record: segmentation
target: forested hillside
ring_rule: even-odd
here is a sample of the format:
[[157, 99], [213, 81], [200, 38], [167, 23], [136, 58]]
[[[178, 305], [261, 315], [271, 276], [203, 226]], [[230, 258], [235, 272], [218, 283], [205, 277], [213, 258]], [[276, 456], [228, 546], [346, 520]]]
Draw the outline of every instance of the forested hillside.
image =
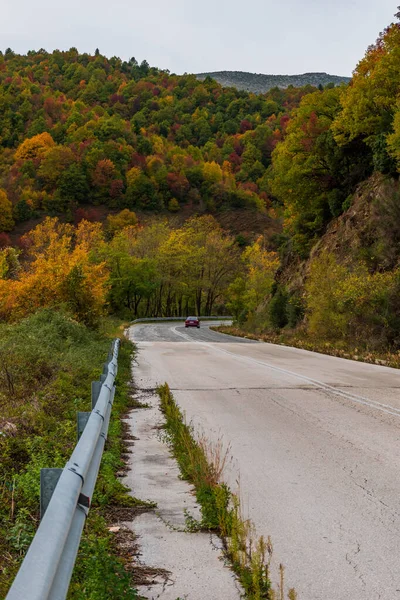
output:
[[326, 223], [350, 207], [356, 184], [367, 179], [374, 171], [397, 178], [400, 155], [400, 112], [398, 102], [400, 87], [399, 51], [400, 45], [400, 29], [398, 22], [387, 28], [358, 64], [350, 86], [346, 88], [328, 89], [311, 94], [302, 99], [299, 108], [295, 110], [286, 128], [284, 141], [277, 146], [272, 155], [272, 168], [269, 174], [270, 191], [285, 204], [285, 228], [291, 238], [294, 250], [305, 255], [316, 240], [325, 230]]
[[[396, 343], [398, 324], [396, 305], [399, 255], [397, 248], [398, 197], [396, 184], [400, 154], [400, 113], [398, 102], [400, 87], [400, 27], [396, 22], [388, 27], [360, 61], [349, 86], [282, 90], [275, 88], [263, 96], [223, 87], [208, 77], [201, 83], [194, 75], [174, 76], [134, 61], [125, 62], [76, 52], [34, 52], [19, 57], [10, 50], [0, 57], [1, 163], [0, 179], [2, 267], [0, 310], [3, 318], [15, 320], [41, 307], [63, 302], [78, 319], [95, 325], [105, 310], [131, 316], [177, 314], [187, 312], [232, 311], [240, 322], [261, 329], [302, 326], [316, 335], [365, 339], [367, 332], [385, 331], [378, 343]], [[283, 225], [283, 233], [249, 238], [229, 235], [209, 214], [240, 209], [255, 217], [264, 212]], [[19, 240], [13, 249], [7, 234], [20, 221], [58, 215], [61, 222], [49, 219]], [[344, 251], [336, 253], [344, 225], [357, 237], [355, 222], [364, 223], [356, 252], [347, 234]], [[182, 212], [180, 223], [165, 224], [163, 214]], [[103, 225], [89, 222], [98, 220], [100, 207], [103, 211]], [[362, 209], [372, 217], [369, 223], [359, 215]]]
[[400, 26], [394, 22], [379, 37], [356, 67], [350, 87], [321, 90], [303, 97], [298, 108], [294, 110], [285, 129], [284, 140], [277, 145], [272, 154], [272, 164], [267, 175], [269, 195], [281, 203], [284, 217], [284, 228], [279, 251], [281, 261], [270, 296], [266, 296], [255, 311], [248, 311], [239, 294], [236, 295], [237, 316], [249, 330], [284, 330], [293, 344], [293, 336], [287, 329], [297, 325], [304, 341], [312, 347], [329, 348], [331, 352], [340, 349], [358, 348], [356, 353], [381, 350], [396, 349], [400, 346], [400, 265], [399, 232], [400, 200], [398, 182], [400, 163]]
[[195, 75], [199, 80], [203, 80], [207, 77], [210, 77], [222, 85], [228, 87], [232, 86], [240, 90], [244, 90], [258, 94], [263, 94], [275, 87], [281, 88], [296, 87], [303, 87], [309, 85], [316, 87], [332, 85], [336, 86], [349, 83], [351, 78], [334, 75], [330, 75], [326, 73], [307, 73], [295, 75], [272, 75], [239, 71], [219, 71], [217, 72], [199, 73]]
[[182, 205], [192, 206], [194, 212], [215, 211], [221, 208], [247, 207], [263, 212], [268, 204], [266, 173], [274, 147], [282, 139], [290, 111], [311, 88], [283, 90], [276, 89], [262, 97], [222, 87], [210, 79], [200, 83], [194, 75], [179, 77], [151, 68], [145, 61], [139, 66], [134, 59], [124, 62], [117, 58], [107, 59], [98, 52], [92, 57], [72, 49], [67, 52], [31, 52], [26, 56], [15, 55], [10, 49], [0, 56], [0, 196], [1, 208], [0, 231], [11, 231], [16, 223], [45, 214], [62, 214], [70, 220], [85, 217], [96, 219], [96, 211], [87, 212], [87, 205], [155, 211], [179, 211]]

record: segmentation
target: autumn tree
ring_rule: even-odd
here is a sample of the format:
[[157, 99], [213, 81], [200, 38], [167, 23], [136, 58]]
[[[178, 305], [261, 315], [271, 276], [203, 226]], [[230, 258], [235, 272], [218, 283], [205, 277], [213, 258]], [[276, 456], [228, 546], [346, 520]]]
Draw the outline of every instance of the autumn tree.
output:
[[33, 159], [42, 158], [48, 149], [55, 145], [54, 141], [50, 134], [46, 132], [42, 133], [27, 139], [19, 146], [14, 157], [18, 160], [26, 160]]
[[188, 285], [193, 289], [194, 293], [196, 310], [198, 314], [211, 314], [216, 302], [221, 299], [225, 290], [234, 276], [236, 263], [238, 258], [237, 249], [231, 236], [224, 233], [219, 225], [211, 215], [203, 217], [190, 219], [185, 225], [183, 229], [186, 239], [186, 244], [189, 249], [190, 264]]
[[51, 146], [46, 150], [43, 153], [41, 164], [38, 170], [38, 177], [42, 179], [45, 183], [51, 189], [55, 187], [64, 171], [68, 169], [75, 160], [74, 154], [70, 148], [60, 145], [54, 145], [56, 146]]
[[19, 259], [20, 251], [14, 248], [10, 247], [7, 247], [0, 249], [0, 279], [7, 279], [14, 278], [17, 274], [20, 267], [20, 263]]
[[138, 223], [138, 218], [134, 212], [128, 209], [124, 209], [115, 215], [108, 215], [106, 222], [106, 230], [109, 236], [112, 237], [117, 233], [127, 227], [136, 227]]
[[117, 230], [104, 255], [110, 270], [110, 274], [108, 298], [113, 309], [120, 315], [139, 316], [139, 311], [142, 303], [146, 303], [148, 312], [151, 298], [158, 288], [160, 279], [155, 258], [150, 256], [141, 258], [133, 251], [138, 239], [133, 234], [133, 226]]
[[93, 197], [96, 203], [108, 204], [109, 206], [111, 203], [112, 185], [117, 175], [114, 163], [109, 159], [103, 159], [98, 162], [92, 175]]
[[363, 141], [372, 150], [374, 165], [376, 169], [385, 173], [394, 171], [394, 164], [388, 152], [387, 143], [387, 136], [392, 133], [394, 115], [398, 109], [397, 105], [400, 88], [400, 32], [399, 23], [390, 25], [368, 49], [364, 57], [358, 64], [353, 74], [352, 85], [348, 88], [344, 89], [341, 95], [341, 101], [342, 109], [335, 119], [332, 129], [336, 140], [341, 146], [355, 140]]
[[34, 312], [41, 307], [58, 306], [65, 304], [76, 318], [90, 326], [96, 325], [103, 312], [106, 298], [107, 273], [104, 262], [95, 263], [91, 261], [87, 245], [83, 239], [74, 244], [73, 227], [61, 223], [56, 219], [47, 218], [43, 224], [37, 226], [28, 236], [25, 251], [29, 259], [18, 273], [18, 279], [0, 281], [0, 313], [3, 318], [15, 320]]

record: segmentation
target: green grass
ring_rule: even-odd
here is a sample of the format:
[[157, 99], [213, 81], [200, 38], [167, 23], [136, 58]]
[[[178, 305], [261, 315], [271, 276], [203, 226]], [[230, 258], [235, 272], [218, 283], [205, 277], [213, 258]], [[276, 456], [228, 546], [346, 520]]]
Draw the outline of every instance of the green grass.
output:
[[[38, 525], [39, 509], [39, 474], [42, 467], [63, 467], [69, 457], [76, 442], [76, 411], [89, 411], [91, 407], [90, 383], [99, 377], [111, 343], [121, 322], [107, 320], [99, 331], [91, 331], [65, 314], [54, 310], [43, 310], [17, 324], [0, 326], [0, 598], [5, 596], [16, 573]], [[129, 341], [121, 339], [116, 393], [108, 437], [91, 509], [82, 540], [68, 598], [72, 600], [111, 600], [121, 598], [133, 600], [138, 597], [106, 525], [105, 508], [112, 506], [135, 506], [135, 501], [114, 474], [121, 468], [122, 430], [120, 418], [129, 406], [128, 385], [131, 377], [130, 366], [133, 348]]]

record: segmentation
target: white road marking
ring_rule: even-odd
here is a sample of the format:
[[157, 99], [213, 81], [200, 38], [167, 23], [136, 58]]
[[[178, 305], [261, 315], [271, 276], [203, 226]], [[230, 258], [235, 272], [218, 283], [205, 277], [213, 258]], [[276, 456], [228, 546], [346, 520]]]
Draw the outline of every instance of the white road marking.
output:
[[395, 407], [372, 400], [365, 397], [349, 393], [329, 385], [321, 381], [304, 376], [283, 368], [277, 367], [269, 363], [249, 357], [242, 356], [209, 342], [201, 341], [195, 339], [182, 332], [177, 331], [177, 326], [169, 328], [173, 333], [181, 337], [187, 341], [198, 344], [204, 345], [218, 352], [230, 355], [239, 360], [248, 362], [266, 367], [274, 371], [295, 377], [314, 386], [359, 404], [367, 406], [393, 416], [400, 417], [400, 409]]

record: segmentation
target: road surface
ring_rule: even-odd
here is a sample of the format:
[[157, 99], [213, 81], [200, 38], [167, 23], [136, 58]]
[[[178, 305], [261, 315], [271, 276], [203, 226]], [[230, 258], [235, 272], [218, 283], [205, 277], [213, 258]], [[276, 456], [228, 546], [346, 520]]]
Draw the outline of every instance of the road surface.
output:
[[[150, 388], [166, 381], [189, 419], [200, 425], [210, 437], [216, 438], [223, 434], [225, 441], [230, 443], [234, 462], [225, 476], [234, 488], [238, 470], [242, 497], [259, 534], [271, 535], [274, 547], [275, 562], [285, 564], [287, 586], [295, 586], [300, 600], [400, 600], [400, 473], [400, 370], [357, 362], [286, 347], [235, 338], [211, 331], [203, 324], [200, 330], [165, 323], [133, 326], [129, 337], [139, 345], [134, 379], [139, 387]], [[278, 580], [275, 563], [272, 578]]]

